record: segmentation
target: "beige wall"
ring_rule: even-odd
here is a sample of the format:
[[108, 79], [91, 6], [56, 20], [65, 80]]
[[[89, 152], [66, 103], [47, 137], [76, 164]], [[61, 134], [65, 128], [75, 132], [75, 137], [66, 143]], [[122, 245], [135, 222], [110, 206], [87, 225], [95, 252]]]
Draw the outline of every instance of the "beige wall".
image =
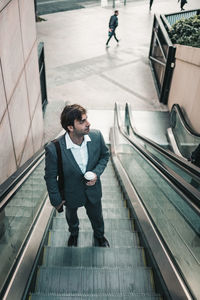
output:
[[34, 9], [34, 0], [12, 0], [4, 7], [0, 7], [0, 99], [0, 184], [6, 180], [9, 176], [38, 150], [40, 149], [43, 143], [43, 117], [42, 113], [39, 76], [37, 47], [35, 18]]
[[184, 111], [186, 117], [189, 124], [196, 132], [200, 134], [200, 48], [195, 48], [187, 46], [177, 45], [176, 56], [176, 61], [172, 81], [168, 103], [169, 108], [170, 110], [174, 103], [178, 103]]

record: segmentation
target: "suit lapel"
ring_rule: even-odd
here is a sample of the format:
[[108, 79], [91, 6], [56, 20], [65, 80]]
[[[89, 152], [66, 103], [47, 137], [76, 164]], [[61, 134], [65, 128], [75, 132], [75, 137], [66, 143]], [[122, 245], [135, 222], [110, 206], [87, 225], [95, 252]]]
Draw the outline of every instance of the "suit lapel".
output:
[[82, 174], [82, 172], [73, 155], [70, 149], [67, 149], [66, 145], [65, 136], [64, 134], [60, 141], [61, 143], [61, 148], [63, 149], [63, 153], [64, 153], [67, 159], [68, 162], [69, 160], [69, 162], [78, 172]]

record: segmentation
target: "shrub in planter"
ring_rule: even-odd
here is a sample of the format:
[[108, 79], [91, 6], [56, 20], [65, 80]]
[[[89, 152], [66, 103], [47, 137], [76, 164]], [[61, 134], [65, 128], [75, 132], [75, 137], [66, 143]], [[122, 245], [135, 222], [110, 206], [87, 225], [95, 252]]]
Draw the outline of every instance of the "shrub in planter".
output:
[[198, 47], [200, 48], [200, 15], [196, 15], [198, 16], [191, 17], [187, 19], [182, 19], [176, 22], [172, 27], [172, 28], [169, 33], [172, 43], [176, 44], [180, 44], [189, 46]]

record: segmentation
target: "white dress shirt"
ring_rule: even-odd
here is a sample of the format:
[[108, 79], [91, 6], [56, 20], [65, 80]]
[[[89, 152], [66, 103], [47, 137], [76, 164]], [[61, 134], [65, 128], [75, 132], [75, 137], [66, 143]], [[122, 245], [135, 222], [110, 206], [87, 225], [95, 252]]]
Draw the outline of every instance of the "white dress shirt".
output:
[[66, 133], [65, 137], [66, 145], [67, 149], [70, 149], [73, 155], [83, 174], [85, 174], [88, 161], [88, 155], [87, 142], [90, 142], [91, 140], [89, 136], [90, 135], [84, 135], [84, 139], [81, 145], [76, 145], [78, 144], [73, 143], [68, 133]]

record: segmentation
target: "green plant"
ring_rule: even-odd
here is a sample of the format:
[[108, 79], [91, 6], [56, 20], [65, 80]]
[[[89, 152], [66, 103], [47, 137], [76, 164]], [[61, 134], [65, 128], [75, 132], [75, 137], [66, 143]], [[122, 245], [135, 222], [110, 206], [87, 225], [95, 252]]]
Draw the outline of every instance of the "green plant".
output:
[[169, 35], [173, 44], [180, 44], [189, 46], [198, 47], [200, 48], [200, 15], [196, 15], [196, 16], [188, 18], [189, 19], [182, 19], [178, 21], [173, 25], [171, 30], [169, 31]]

